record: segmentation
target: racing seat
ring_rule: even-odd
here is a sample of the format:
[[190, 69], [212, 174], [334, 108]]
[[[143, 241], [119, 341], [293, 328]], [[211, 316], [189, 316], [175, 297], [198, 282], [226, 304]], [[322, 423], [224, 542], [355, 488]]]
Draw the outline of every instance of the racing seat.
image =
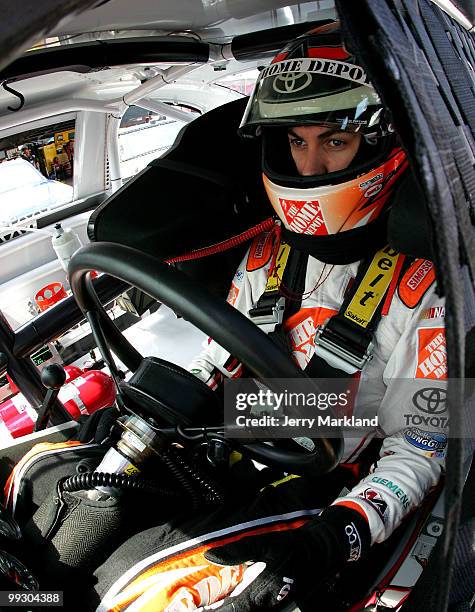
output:
[[[244, 140], [236, 134], [247, 100], [243, 98], [214, 109], [183, 127], [174, 145], [161, 157], [155, 160], [97, 208], [91, 216], [88, 225], [88, 235], [91, 241], [109, 241], [137, 248], [162, 260], [175, 257], [223, 241], [245, 231], [271, 216], [272, 212], [265, 193], [260, 175], [260, 154], [258, 144], [251, 140]], [[205, 258], [174, 264], [178, 268], [201, 282], [218, 295], [226, 296], [232, 277], [246, 249], [244, 245]]]

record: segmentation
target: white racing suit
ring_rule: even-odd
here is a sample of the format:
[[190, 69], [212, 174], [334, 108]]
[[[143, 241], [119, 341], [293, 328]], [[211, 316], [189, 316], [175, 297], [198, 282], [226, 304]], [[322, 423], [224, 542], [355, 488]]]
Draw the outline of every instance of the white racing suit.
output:
[[[443, 469], [447, 440], [448, 420], [444, 401], [439, 401], [445, 392], [435, 392], [437, 407], [426, 400], [439, 385], [443, 387], [447, 369], [444, 327], [445, 304], [435, 293], [435, 277], [433, 267], [429, 261], [420, 259], [413, 262], [399, 281], [386, 315], [381, 318], [374, 335], [373, 357], [361, 372], [358, 395], [353, 414], [358, 418], [370, 412], [378, 415], [378, 428], [362, 439], [346, 433], [342, 463], [355, 462], [372, 437], [384, 438], [378, 461], [367, 476], [346, 494], [334, 501], [357, 510], [367, 518], [373, 543], [385, 541], [410, 511], [419, 505], [426, 495], [438, 482]], [[359, 263], [329, 266], [309, 256], [306, 274], [304, 297], [299, 311], [283, 323], [293, 349], [293, 357], [302, 368], [306, 367], [315, 351], [314, 338], [316, 328], [339, 311], [348, 285], [356, 275]], [[264, 292], [275, 248], [269, 242], [273, 237], [271, 233], [257, 236], [234, 277], [228, 299], [231, 304], [246, 316]], [[193, 373], [212, 388], [220, 384], [224, 377], [239, 377], [242, 367], [229, 353], [210, 339], [205, 349], [188, 367]], [[326, 280], [314, 289], [328, 273]]]

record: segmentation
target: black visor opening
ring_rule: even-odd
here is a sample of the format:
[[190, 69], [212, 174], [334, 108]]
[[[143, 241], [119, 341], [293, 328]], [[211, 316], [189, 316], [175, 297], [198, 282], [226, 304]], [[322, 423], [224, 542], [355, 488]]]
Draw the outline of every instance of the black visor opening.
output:
[[262, 168], [264, 173], [271, 181], [284, 187], [305, 188], [313, 188], [326, 185], [334, 185], [353, 180], [359, 176], [365, 174], [383, 163], [389, 157], [391, 150], [396, 146], [396, 138], [395, 134], [370, 139], [363, 137], [356, 155], [347, 168], [331, 173], [309, 176], [302, 176], [298, 174], [297, 169], [291, 154], [288, 138], [288, 128], [296, 126], [286, 126], [262, 127]]

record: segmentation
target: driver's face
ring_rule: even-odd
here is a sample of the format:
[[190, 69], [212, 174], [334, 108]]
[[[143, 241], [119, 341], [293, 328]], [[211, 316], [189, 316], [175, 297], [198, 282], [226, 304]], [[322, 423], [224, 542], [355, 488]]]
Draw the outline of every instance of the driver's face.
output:
[[347, 168], [354, 158], [361, 142], [361, 135], [337, 130], [328, 127], [316, 125], [308, 125], [288, 129], [288, 136], [291, 153], [299, 175], [304, 176], [320, 175], [338, 171]]

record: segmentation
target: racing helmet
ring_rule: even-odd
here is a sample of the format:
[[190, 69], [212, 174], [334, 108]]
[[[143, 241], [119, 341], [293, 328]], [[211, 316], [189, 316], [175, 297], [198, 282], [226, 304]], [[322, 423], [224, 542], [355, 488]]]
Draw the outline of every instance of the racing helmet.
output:
[[[283, 226], [284, 238], [288, 243], [330, 263], [347, 263], [360, 259], [373, 247], [378, 248], [385, 243], [387, 217], [394, 187], [409, 164], [392, 128], [389, 115], [363, 69], [342, 44], [339, 21], [309, 31], [288, 44], [260, 74], [246, 108], [239, 130], [244, 137], [261, 136], [263, 181], [268, 197]], [[287, 134], [290, 129], [307, 125], [319, 125], [342, 132], [349, 132], [362, 135], [358, 150], [348, 167], [334, 172], [309, 176], [299, 175], [291, 154]]]

